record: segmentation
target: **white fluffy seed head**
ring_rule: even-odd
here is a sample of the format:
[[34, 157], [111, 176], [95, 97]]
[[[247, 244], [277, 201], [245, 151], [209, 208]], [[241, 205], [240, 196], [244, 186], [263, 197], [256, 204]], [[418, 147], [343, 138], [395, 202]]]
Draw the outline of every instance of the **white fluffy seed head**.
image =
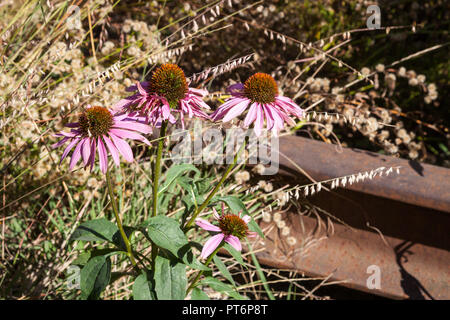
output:
[[286, 225], [285, 221], [281, 220], [277, 222], [276, 223], [276, 224], [279, 229], [282, 229], [287, 226]]
[[277, 222], [282, 221], [282, 218], [281, 213], [277, 212], [273, 215], [273, 218], [274, 222], [279, 223]]
[[288, 244], [288, 245], [293, 246], [297, 243], [297, 242], [296, 238], [295, 238], [291, 236], [289, 236], [286, 240]]
[[281, 232], [282, 236], [288, 236], [290, 233], [290, 228], [287, 226], [286, 226], [282, 228]]

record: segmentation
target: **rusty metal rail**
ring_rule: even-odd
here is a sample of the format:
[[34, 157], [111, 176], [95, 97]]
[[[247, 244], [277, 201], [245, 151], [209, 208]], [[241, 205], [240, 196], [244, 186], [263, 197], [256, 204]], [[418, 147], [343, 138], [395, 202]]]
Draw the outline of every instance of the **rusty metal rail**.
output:
[[[287, 213], [286, 218], [291, 226], [291, 233], [297, 240], [298, 245], [294, 248], [288, 246], [284, 237], [274, 227], [265, 240], [265, 251], [257, 253], [261, 262], [270, 266], [294, 269], [311, 276], [326, 276], [333, 274], [331, 279], [346, 281], [345, 286], [383, 296], [399, 299], [450, 299], [450, 169], [409, 161], [361, 150], [344, 148], [340, 154], [335, 146], [295, 136], [280, 138], [280, 176], [294, 184], [305, 182], [305, 178], [285, 155], [292, 160], [314, 179], [319, 181], [382, 167], [401, 166], [401, 174], [378, 178], [354, 184], [346, 189], [336, 189], [331, 192], [323, 191], [306, 199], [330, 213], [346, 225], [335, 221], [333, 234], [317, 233], [317, 221], [313, 218], [300, 215], [296, 212]], [[373, 272], [367, 269], [372, 265], [378, 266], [380, 271], [381, 289], [369, 289], [366, 282]], [[317, 241], [306, 252], [302, 250], [302, 244], [313, 239]], [[262, 228], [270, 227], [262, 222]]]

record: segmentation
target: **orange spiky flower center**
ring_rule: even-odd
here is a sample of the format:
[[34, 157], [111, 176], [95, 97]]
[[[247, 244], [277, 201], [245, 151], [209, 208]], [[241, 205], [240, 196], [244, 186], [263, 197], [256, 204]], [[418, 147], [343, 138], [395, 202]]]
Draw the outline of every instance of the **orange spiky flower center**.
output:
[[232, 235], [237, 237], [241, 239], [247, 236], [248, 232], [248, 227], [244, 220], [242, 219], [237, 215], [232, 214], [228, 214], [226, 215], [222, 215], [219, 220], [219, 227], [224, 234], [227, 235]]
[[80, 129], [84, 136], [89, 136], [98, 137], [107, 134], [113, 125], [114, 122], [113, 117], [109, 110], [107, 108], [99, 106], [94, 106], [84, 111], [82, 115], [79, 117], [79, 121]]
[[171, 106], [175, 106], [181, 98], [182, 100], [188, 91], [188, 86], [186, 80], [185, 74], [181, 68], [174, 64], [165, 64], [155, 70], [152, 76], [150, 83], [150, 91], [157, 93], [157, 94], [166, 98]]
[[270, 75], [263, 73], [256, 73], [247, 79], [244, 84], [244, 95], [248, 98], [253, 102], [264, 103], [262, 104], [270, 103], [274, 102], [276, 97], [278, 93], [278, 88], [275, 80]]

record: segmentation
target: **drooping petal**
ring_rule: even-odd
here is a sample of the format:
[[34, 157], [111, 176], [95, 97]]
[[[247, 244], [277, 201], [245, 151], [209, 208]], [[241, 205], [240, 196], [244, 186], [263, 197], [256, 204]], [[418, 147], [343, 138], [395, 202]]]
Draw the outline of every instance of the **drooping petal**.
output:
[[139, 95], [141, 94], [137, 94], [130, 96], [121, 100], [112, 106], [112, 109], [115, 111], [119, 111], [132, 105], [136, 103], [141, 96]]
[[252, 103], [248, 113], [244, 120], [244, 125], [245, 127], [249, 127], [251, 123], [252, 123], [255, 121], [256, 117], [256, 109], [259, 107], [257, 103]]
[[94, 138], [91, 139], [90, 156], [89, 160], [90, 166], [90, 170], [92, 171], [95, 164], [96, 150], [96, 139]]
[[274, 125], [274, 119], [272, 113], [272, 111], [276, 112], [276, 111], [272, 105], [262, 105], [266, 119], [267, 129], [268, 130], [272, 129]]
[[232, 247], [238, 251], [240, 251], [242, 250], [242, 246], [240, 241], [238, 237], [231, 235], [227, 236], [224, 238], [225, 242], [229, 243]]
[[62, 163], [62, 162], [72, 149], [78, 142], [80, 139], [78, 138], [74, 138], [69, 144], [64, 151], [62, 155], [60, 163]]
[[84, 166], [86, 166], [88, 164], [90, 156], [91, 151], [90, 150], [90, 138], [84, 138], [82, 141], [82, 153]]
[[202, 97], [207, 95], [208, 93], [208, 91], [204, 89], [200, 89], [189, 87], [188, 89], [188, 93], [196, 94], [197, 95], [202, 96]]
[[135, 132], [127, 130], [117, 129], [110, 129], [110, 131], [109, 132], [114, 134], [114, 135], [119, 137], [119, 138], [136, 140], [141, 141], [147, 144], [148, 145], [150, 145], [150, 143], [146, 138], [139, 134]]
[[120, 164], [119, 153], [117, 149], [109, 138], [105, 135], [103, 138], [105, 142], [107, 147], [111, 154], [113, 159], [116, 166], [119, 166]]
[[233, 98], [229, 99], [223, 104], [211, 115], [211, 120], [216, 121], [222, 119], [227, 112], [232, 108], [238, 104], [244, 101], [247, 101], [247, 103], [250, 103], [250, 100], [246, 98]]
[[115, 128], [119, 128], [137, 131], [145, 134], [149, 134], [152, 132], [152, 128], [149, 126], [142, 123], [127, 121], [116, 121], [113, 126]]
[[225, 237], [224, 234], [221, 233], [211, 237], [205, 244], [202, 250], [201, 255], [202, 258], [207, 258], [220, 244], [224, 238]]
[[133, 159], [133, 154], [131, 149], [129, 145], [124, 141], [120, 138], [110, 133], [110, 136], [114, 144], [117, 148], [120, 153], [124, 158], [127, 162], [132, 162], [134, 158]]
[[107, 152], [101, 137], [98, 137], [98, 150], [99, 156], [100, 170], [104, 173], [106, 173], [108, 166], [107, 156]]
[[254, 123], [254, 128], [256, 136], [260, 137], [264, 123], [263, 114], [262, 115], [263, 111], [260, 109], [262, 108], [257, 108], [256, 111], [256, 119]]
[[227, 122], [238, 116], [245, 111], [249, 103], [248, 101], [243, 101], [239, 103], [232, 108], [230, 110], [224, 117], [222, 121], [225, 122]]
[[72, 157], [70, 161], [69, 169], [72, 170], [76, 164], [79, 160], [81, 156], [81, 152], [82, 142], [79, 142], [76, 147], [72, 155]]
[[197, 218], [195, 221], [196, 225], [197, 225], [203, 229], [208, 231], [221, 232], [221, 229], [217, 226], [212, 225], [212, 224], [205, 220], [200, 218]]
[[54, 148], [52, 149], [59, 147], [67, 142], [70, 138], [69, 137], [65, 137], [59, 141], [51, 146], [51, 148]]

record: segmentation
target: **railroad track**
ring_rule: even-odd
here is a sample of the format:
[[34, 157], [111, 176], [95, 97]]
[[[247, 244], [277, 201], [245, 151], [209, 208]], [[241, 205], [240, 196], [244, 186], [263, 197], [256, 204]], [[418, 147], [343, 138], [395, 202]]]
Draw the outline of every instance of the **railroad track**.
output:
[[[318, 240], [306, 252], [290, 248], [275, 226], [264, 240], [265, 250], [257, 254], [261, 263], [273, 267], [293, 269], [310, 276], [331, 276], [330, 280], [346, 281], [343, 286], [395, 299], [450, 299], [450, 169], [405, 160], [361, 150], [344, 148], [340, 154], [334, 145], [294, 136], [280, 137], [280, 153], [287, 156], [312, 177], [319, 181], [382, 167], [401, 167], [400, 174], [369, 180], [329, 192], [325, 190], [306, 198], [312, 203], [327, 211], [345, 223], [333, 222], [333, 232], [317, 231], [317, 220], [294, 212], [285, 213], [285, 219], [298, 243], [308, 240]], [[305, 178], [297, 169], [295, 165], [280, 155], [280, 176], [292, 185], [305, 182]], [[374, 288], [373, 276], [379, 271], [380, 287]], [[269, 226], [262, 222], [261, 226], [265, 228]]]

